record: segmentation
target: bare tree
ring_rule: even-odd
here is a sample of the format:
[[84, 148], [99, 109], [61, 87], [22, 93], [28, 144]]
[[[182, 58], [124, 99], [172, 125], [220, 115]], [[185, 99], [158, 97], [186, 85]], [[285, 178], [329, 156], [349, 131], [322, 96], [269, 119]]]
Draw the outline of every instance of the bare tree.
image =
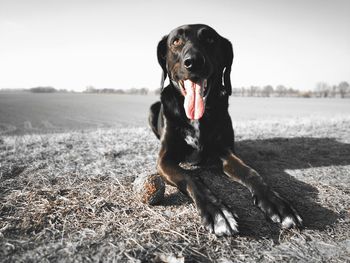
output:
[[339, 82], [338, 89], [338, 90], [340, 94], [341, 98], [344, 98], [346, 94], [350, 91], [350, 86], [348, 82], [344, 81], [343, 80], [340, 84]]
[[90, 85], [86, 87], [85, 91], [82, 92], [86, 93], [96, 93], [97, 91], [97, 89], [91, 85]]
[[325, 82], [318, 82], [316, 86], [316, 90], [315, 90], [319, 97], [328, 97], [328, 95], [329, 95], [331, 91], [331, 87]]
[[232, 88], [232, 96], [238, 97], [236, 96], [241, 96], [241, 89], [239, 88]]
[[337, 85], [332, 85], [330, 95], [332, 97], [336, 97], [337, 93], [338, 87]]
[[139, 90], [139, 94], [143, 95], [147, 95], [149, 91], [148, 88], [144, 87], [140, 89]]
[[241, 87], [241, 96], [244, 96], [242, 97], [246, 96], [247, 91], [245, 87]]
[[289, 87], [286, 92], [288, 97], [298, 97], [299, 95], [299, 90], [295, 89], [294, 89], [291, 87]]
[[271, 85], [267, 85], [263, 87], [262, 92], [262, 96], [266, 97], [270, 97], [270, 96], [273, 92], [274, 90], [272, 86]]
[[252, 96], [257, 96], [259, 89], [259, 87], [255, 86], [250, 86], [249, 90], [248, 91], [248, 96], [254, 97]]
[[278, 97], [282, 97], [286, 95], [287, 89], [286, 87], [282, 85], [278, 85], [276, 88], [276, 92], [278, 96]]

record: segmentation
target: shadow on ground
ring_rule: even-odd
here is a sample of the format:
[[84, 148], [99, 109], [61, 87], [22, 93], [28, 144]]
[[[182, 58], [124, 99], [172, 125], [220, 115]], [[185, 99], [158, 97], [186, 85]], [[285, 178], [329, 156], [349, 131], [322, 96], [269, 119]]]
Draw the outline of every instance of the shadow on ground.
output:
[[[285, 170], [291, 170], [322, 167], [350, 165], [350, 144], [341, 143], [334, 139], [328, 138], [274, 138], [263, 140], [248, 140], [236, 142], [236, 153], [249, 165], [258, 171], [271, 186], [271, 187], [289, 200], [300, 213], [304, 220], [304, 226], [309, 229], [322, 230], [331, 225], [339, 218], [338, 214], [325, 207], [326, 205], [319, 198], [317, 171], [313, 172], [311, 178], [307, 176], [307, 181], [312, 183], [312, 185], [296, 178], [288, 174]], [[277, 241], [280, 231], [278, 226], [265, 220], [264, 216], [252, 203], [251, 196], [248, 190], [239, 184], [234, 182], [229, 181], [220, 168], [220, 166], [211, 166], [195, 169], [190, 172], [195, 175], [199, 175], [207, 185], [217, 196], [221, 198], [230, 209], [238, 214], [241, 235], [256, 238], [269, 238]], [[172, 193], [165, 201], [163, 205], [180, 205], [189, 201], [179, 193]]]

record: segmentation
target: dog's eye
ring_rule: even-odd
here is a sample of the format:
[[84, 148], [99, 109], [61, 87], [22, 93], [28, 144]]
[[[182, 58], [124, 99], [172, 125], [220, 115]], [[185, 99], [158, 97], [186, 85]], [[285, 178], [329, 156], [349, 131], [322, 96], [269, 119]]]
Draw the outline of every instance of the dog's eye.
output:
[[182, 42], [180, 38], [175, 38], [173, 41], [173, 45], [176, 46], [178, 46], [182, 44]]

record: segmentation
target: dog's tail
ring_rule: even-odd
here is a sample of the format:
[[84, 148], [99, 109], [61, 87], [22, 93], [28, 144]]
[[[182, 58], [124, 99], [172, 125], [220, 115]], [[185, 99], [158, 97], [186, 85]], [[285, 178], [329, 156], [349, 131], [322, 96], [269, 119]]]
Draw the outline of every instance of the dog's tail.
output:
[[161, 103], [162, 102], [158, 101], [151, 105], [148, 120], [149, 124], [152, 130], [158, 139], [160, 139], [160, 133], [159, 126], [160, 117]]

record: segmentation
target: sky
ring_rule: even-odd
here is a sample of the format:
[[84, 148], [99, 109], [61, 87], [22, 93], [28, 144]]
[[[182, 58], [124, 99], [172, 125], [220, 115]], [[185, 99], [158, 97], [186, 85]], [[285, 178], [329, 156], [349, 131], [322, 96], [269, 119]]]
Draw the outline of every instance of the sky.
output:
[[286, 1], [282, 0], [208, 1], [193, 1], [129, 0], [125, 1], [95, 0], [0, 0], [0, 88], [29, 88], [37, 86], [52, 86], [58, 89], [81, 91], [90, 86], [97, 88], [143, 88], [155, 89], [159, 87], [161, 71], [156, 59], [156, 47], [159, 40], [174, 28], [183, 24], [202, 23], [210, 25], [220, 34], [232, 42], [235, 55], [231, 75], [232, 85], [236, 87], [256, 85], [261, 86], [269, 84], [275, 86], [280, 84], [300, 90], [313, 90], [317, 82], [324, 81], [332, 85], [344, 81], [350, 81], [350, 0], [302, 0]]

